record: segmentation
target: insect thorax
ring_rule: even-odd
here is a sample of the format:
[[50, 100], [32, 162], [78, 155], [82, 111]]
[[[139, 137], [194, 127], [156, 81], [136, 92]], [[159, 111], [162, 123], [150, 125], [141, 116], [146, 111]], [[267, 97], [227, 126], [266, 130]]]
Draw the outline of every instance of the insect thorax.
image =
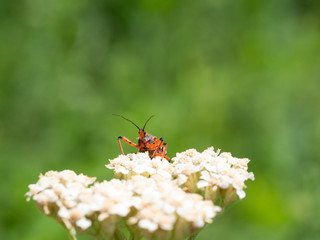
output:
[[149, 142], [152, 143], [154, 142], [154, 136], [151, 135], [147, 133], [145, 135], [144, 141], [145, 139], [145, 142], [151, 141]]

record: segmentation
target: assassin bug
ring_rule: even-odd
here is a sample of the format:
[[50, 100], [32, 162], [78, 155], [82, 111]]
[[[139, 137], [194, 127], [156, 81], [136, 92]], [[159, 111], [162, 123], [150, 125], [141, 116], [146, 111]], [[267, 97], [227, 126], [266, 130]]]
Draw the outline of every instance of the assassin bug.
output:
[[136, 127], [139, 129], [139, 133], [138, 144], [136, 144], [129, 140], [128, 138], [121, 136], [118, 137], [118, 140], [120, 148], [122, 154], [124, 154], [123, 149], [121, 144], [121, 140], [134, 147], [139, 148], [139, 152], [148, 152], [151, 159], [155, 157], [156, 156], [161, 156], [161, 158], [165, 158], [166, 160], [170, 161], [170, 158], [166, 156], [166, 154], [167, 144], [163, 142], [163, 138], [162, 138], [157, 139], [157, 137], [150, 134], [145, 131], [145, 128], [148, 122], [154, 115], [150, 116], [145, 123], [143, 127], [143, 128], [138, 127], [134, 122], [120, 115], [113, 114], [114, 116], [118, 116], [130, 122]]

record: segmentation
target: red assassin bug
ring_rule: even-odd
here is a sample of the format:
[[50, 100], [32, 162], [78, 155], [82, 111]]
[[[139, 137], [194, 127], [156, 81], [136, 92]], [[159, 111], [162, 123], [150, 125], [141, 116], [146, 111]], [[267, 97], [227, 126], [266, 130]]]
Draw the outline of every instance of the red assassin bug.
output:
[[145, 127], [148, 122], [154, 115], [150, 116], [145, 123], [142, 129], [135, 124], [135, 123], [128, 119], [120, 115], [113, 114], [114, 116], [118, 116], [130, 122], [139, 129], [139, 133], [138, 144], [136, 144], [129, 140], [128, 138], [121, 136], [118, 137], [118, 140], [120, 148], [122, 154], [124, 154], [120, 139], [121, 140], [134, 147], [139, 148], [139, 152], [148, 152], [151, 159], [155, 157], [156, 156], [161, 156], [161, 157], [166, 159], [166, 160], [170, 161], [170, 158], [166, 156], [167, 143], [163, 143], [163, 138], [161, 138], [157, 139], [157, 137], [150, 134], [145, 131]]

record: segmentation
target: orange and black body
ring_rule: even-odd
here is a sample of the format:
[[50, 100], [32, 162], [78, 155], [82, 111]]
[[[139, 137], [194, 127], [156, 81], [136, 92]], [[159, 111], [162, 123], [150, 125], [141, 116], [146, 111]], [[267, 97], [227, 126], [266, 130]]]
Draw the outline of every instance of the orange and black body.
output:
[[121, 144], [121, 140], [125, 142], [130, 145], [139, 149], [139, 152], [148, 152], [151, 159], [157, 156], [159, 156], [169, 161], [170, 161], [170, 158], [166, 156], [166, 154], [167, 144], [163, 142], [163, 138], [161, 138], [157, 139], [156, 136], [153, 136], [145, 131], [145, 128], [147, 123], [153, 116], [150, 117], [145, 123], [143, 128], [140, 128], [134, 123], [130, 120], [120, 115], [113, 115], [121, 117], [124, 119], [130, 122], [134, 125], [139, 129], [139, 133], [138, 144], [136, 144], [129, 140], [128, 138], [121, 136], [118, 137], [118, 140], [120, 148], [122, 154], [124, 154], [123, 149]]

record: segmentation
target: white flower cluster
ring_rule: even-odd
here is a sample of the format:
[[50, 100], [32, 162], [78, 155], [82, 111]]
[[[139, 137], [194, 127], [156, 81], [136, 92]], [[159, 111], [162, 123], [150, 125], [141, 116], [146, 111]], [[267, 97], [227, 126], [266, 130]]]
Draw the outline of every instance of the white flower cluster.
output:
[[214, 151], [213, 146], [200, 153], [194, 149], [190, 149], [182, 153], [178, 153], [172, 160], [173, 163], [169, 163], [164, 159], [163, 161], [158, 157], [151, 160], [147, 153], [142, 153], [122, 155], [111, 161], [106, 167], [114, 170], [116, 178], [123, 179], [128, 179], [132, 176], [137, 175], [142, 175], [148, 177], [158, 173], [170, 180], [172, 179], [175, 183], [187, 191], [195, 193], [200, 193], [207, 199], [209, 199], [223, 207], [231, 203], [239, 197], [241, 199], [245, 197], [245, 193], [243, 189], [246, 187], [244, 182], [249, 179], [254, 180], [254, 176], [252, 172], [248, 172], [248, 165], [249, 159], [243, 159], [232, 157], [231, 153], [220, 153], [220, 150]]
[[200, 153], [194, 149], [190, 149], [182, 153], [177, 153], [177, 157], [173, 158], [175, 171], [174, 172], [174, 176], [178, 179], [179, 183], [183, 185], [191, 192], [200, 192], [204, 195], [205, 199], [210, 199], [214, 202], [219, 202], [220, 206], [226, 206], [235, 200], [239, 197], [241, 199], [245, 197], [244, 189], [246, 186], [244, 182], [249, 179], [254, 180], [254, 175], [252, 172], [248, 172], [248, 167], [249, 159], [243, 158], [243, 159], [232, 157], [231, 153], [220, 153], [220, 150], [214, 151], [213, 146]]
[[94, 239], [126, 239], [120, 229], [121, 224], [125, 226], [131, 235], [129, 239], [183, 239], [195, 235], [206, 223], [210, 223], [215, 216], [226, 206], [238, 198], [245, 198], [245, 181], [249, 179], [254, 180], [254, 174], [248, 171], [248, 159], [241, 159], [233, 157], [230, 153], [221, 153], [211, 147], [200, 153], [193, 148], [178, 154], [169, 162], [159, 157], [150, 159], [148, 152], [134, 154], [122, 155], [111, 161], [106, 167], [113, 170], [116, 178], [109, 181], [95, 182], [95, 178], [91, 178], [82, 174], [78, 175], [70, 170], [58, 171], [50, 171], [40, 177], [38, 183], [29, 185], [28, 200], [33, 199], [41, 211], [47, 215], [54, 218], [66, 228], [71, 239], [76, 239], [76, 232], [92, 235]]
[[29, 190], [26, 194], [28, 202], [32, 198], [36, 203], [39, 209], [47, 215], [56, 219], [68, 229], [68, 231], [71, 235], [75, 235], [75, 228], [85, 229], [91, 226], [91, 221], [85, 217], [90, 211], [86, 203], [90, 194], [88, 191], [88, 186], [94, 182], [95, 178], [88, 177], [82, 174], [78, 175], [70, 170], [65, 170], [61, 172], [50, 171], [43, 175], [41, 174], [37, 183], [29, 185]]
[[133, 154], [123, 155], [119, 155], [116, 159], [110, 160], [110, 164], [106, 165], [107, 168], [114, 170], [115, 177], [119, 179], [129, 179], [135, 175], [141, 175], [147, 177], [157, 174], [162, 176], [167, 179], [171, 180], [174, 172], [174, 166], [165, 159], [161, 159], [160, 157], [156, 157], [151, 160], [147, 152], [139, 152]]
[[128, 224], [133, 226], [134, 230], [139, 230], [143, 229], [142, 234], [147, 239], [153, 239], [161, 234], [167, 236], [162, 239], [184, 239], [195, 231], [201, 229], [207, 223], [211, 223], [213, 218], [222, 208], [213, 205], [211, 201], [207, 201], [197, 194], [187, 193], [170, 181], [161, 176], [156, 174], [149, 178], [137, 175], [132, 177], [127, 183], [132, 189], [134, 193], [133, 205], [137, 213], [128, 219]]
[[92, 235], [96, 238], [108, 239], [111, 238], [121, 239], [118, 234], [118, 226], [120, 221], [124, 221], [132, 234], [135, 235], [134, 239], [138, 239], [142, 237], [149, 239], [157, 238], [166, 239], [183, 239], [203, 227], [206, 223], [210, 223], [212, 219], [221, 209], [213, 205], [211, 201], [203, 200], [201, 196], [197, 194], [187, 193], [180, 188], [173, 182], [165, 178], [161, 174], [156, 174], [148, 178], [139, 175], [133, 176], [128, 181], [115, 179], [94, 184], [95, 178], [90, 178], [81, 174], [77, 176], [73, 171], [65, 170], [61, 172], [49, 171], [44, 175], [40, 175], [39, 181], [35, 184], [29, 185], [29, 191], [26, 195], [34, 200], [41, 211], [54, 218], [64, 226], [68, 231], [72, 239], [75, 239], [75, 231]]

